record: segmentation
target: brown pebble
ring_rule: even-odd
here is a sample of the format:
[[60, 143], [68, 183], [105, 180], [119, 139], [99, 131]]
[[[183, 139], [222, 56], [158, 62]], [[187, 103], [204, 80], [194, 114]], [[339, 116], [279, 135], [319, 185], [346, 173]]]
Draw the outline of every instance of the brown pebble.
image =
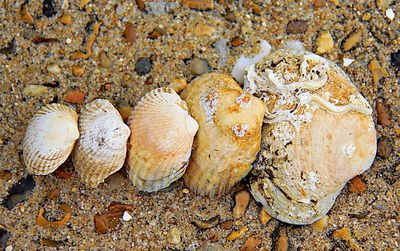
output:
[[135, 0], [137, 5], [138, 9], [142, 11], [145, 11], [145, 4], [143, 0]]
[[77, 65], [73, 65], [72, 68], [72, 73], [73, 75], [78, 77], [83, 75], [84, 73], [84, 68], [81, 66]]
[[106, 91], [110, 91], [112, 89], [113, 83], [107, 83], [103, 85], [103, 89]]
[[362, 180], [360, 176], [355, 176], [357, 177], [352, 178], [349, 183], [349, 192], [361, 194], [362, 193], [367, 189], [367, 187], [363, 180]]
[[117, 106], [117, 109], [121, 116], [124, 121], [128, 121], [128, 119], [132, 110], [132, 107], [128, 105], [122, 104]]
[[126, 23], [125, 28], [123, 32], [123, 36], [125, 37], [126, 41], [132, 44], [136, 41], [136, 30], [133, 24], [129, 23]]
[[171, 80], [169, 85], [167, 85], [175, 91], [175, 92], [179, 94], [180, 92], [186, 88], [187, 84], [187, 82], [185, 78], [177, 79], [175, 78]]
[[325, 6], [325, 1], [323, 0], [315, 0], [313, 5], [315, 9], [316, 8], [320, 8]]
[[70, 103], [74, 104], [77, 103], [82, 103], [84, 102], [85, 94], [78, 89], [70, 89], [66, 94], [64, 98], [64, 101]]
[[314, 229], [318, 232], [324, 232], [328, 225], [328, 221], [329, 217], [326, 215], [321, 218], [321, 219], [317, 221], [312, 224], [313, 229]]
[[381, 137], [378, 142], [378, 146], [377, 155], [385, 159], [389, 158], [393, 150], [393, 148], [389, 139], [385, 137]]
[[243, 0], [243, 8], [244, 6], [247, 10], [248, 9], [252, 10], [254, 14], [259, 15], [261, 14], [261, 8], [251, 0]]
[[194, 31], [194, 35], [197, 37], [209, 36], [213, 33], [215, 32], [215, 28], [207, 25], [205, 24], [199, 23], [195, 26]]
[[99, 53], [99, 62], [100, 60], [99, 66], [102, 68], [111, 68], [113, 65], [113, 61], [108, 57], [106, 53], [102, 51], [102, 52]]
[[354, 47], [361, 41], [362, 35], [361, 31], [359, 30], [357, 30], [350, 34], [350, 35], [345, 41], [343, 44], [343, 49], [344, 51], [348, 51], [352, 49]]
[[329, 31], [322, 31], [319, 36], [317, 40], [317, 46], [316, 53], [318, 54], [322, 54], [330, 51], [333, 49], [334, 45], [333, 39]]
[[374, 85], [374, 91], [377, 91], [379, 82], [383, 77], [387, 77], [389, 76], [387, 70], [381, 66], [381, 65], [378, 60], [374, 59], [369, 62], [368, 67], [372, 75], [372, 77]]
[[181, 241], [181, 234], [180, 230], [174, 227], [170, 229], [169, 230], [167, 234], [167, 241], [169, 244], [176, 245], [180, 243]]
[[22, 22], [27, 23], [31, 25], [33, 25], [35, 22], [33, 18], [27, 9], [27, 4], [23, 4], [21, 7], [20, 12], [20, 18]]
[[243, 44], [244, 42], [244, 41], [241, 37], [237, 36], [235, 37], [231, 40], [231, 44], [233, 47], [237, 47]]
[[301, 20], [295, 19], [297, 20], [291, 20], [287, 25], [287, 30], [286, 28], [287, 33], [295, 34], [304, 33], [305, 33], [308, 27], [307, 21], [305, 20]]
[[55, 188], [51, 190], [50, 190], [47, 196], [48, 199], [53, 200], [57, 199], [59, 197], [60, 189], [56, 188]]
[[72, 17], [69, 15], [64, 15], [62, 16], [58, 19], [60, 23], [64, 24], [65, 25], [70, 25], [72, 22]]
[[8, 170], [4, 170], [0, 172], [0, 179], [7, 181], [11, 180], [12, 178], [12, 172]]
[[79, 6], [80, 9], [82, 9], [92, 0], [81, 0]]
[[155, 28], [148, 36], [149, 39], [156, 39], [164, 34], [164, 31], [163, 30], [159, 28]]
[[212, 0], [182, 0], [181, 4], [192, 9], [199, 10], [210, 10], [214, 8], [214, 1]]
[[235, 206], [233, 209], [233, 218], [236, 219], [237, 219], [243, 216], [245, 213], [247, 209], [250, 199], [250, 194], [247, 190], [243, 190], [236, 194], [235, 199]]
[[211, 218], [207, 220], [199, 220], [195, 219], [191, 222], [201, 229], [209, 229], [214, 227], [219, 224], [220, 216], [218, 215], [216, 216]]
[[230, 241], [232, 241], [236, 239], [241, 237], [242, 236], [248, 231], [248, 227], [244, 226], [246, 227], [242, 227], [240, 230], [236, 231], [233, 231], [227, 236], [227, 240]]
[[389, 109], [385, 104], [385, 101], [382, 99], [378, 99], [376, 102], [376, 107], [378, 123], [384, 126], [388, 126], [391, 125], [391, 117]]
[[282, 231], [276, 243], [276, 250], [279, 251], [287, 251], [289, 248], [288, 238], [285, 231]]
[[225, 221], [221, 223], [220, 224], [221, 229], [228, 230], [232, 228], [233, 226], [233, 222], [234, 224], [233, 220], [228, 220], [226, 221]]
[[257, 248], [261, 243], [262, 242], [259, 237], [252, 235], [254, 236], [250, 236], [240, 248], [240, 251], [255, 251], [259, 249]]
[[260, 223], [264, 225], [269, 222], [272, 217], [268, 214], [264, 207], [262, 207], [259, 214]]
[[344, 240], [349, 248], [353, 250], [362, 250], [361, 248], [356, 241], [352, 237], [350, 229], [347, 227], [343, 227], [343, 228], [336, 230], [333, 232], [333, 236], [334, 238], [338, 238]]
[[147, 79], [145, 80], [145, 84], [148, 85], [150, 85], [154, 83], [154, 80], [152, 76], [151, 76], [147, 77]]
[[230, 22], [235, 22], [236, 20], [236, 16], [234, 12], [230, 12], [225, 15], [225, 19]]

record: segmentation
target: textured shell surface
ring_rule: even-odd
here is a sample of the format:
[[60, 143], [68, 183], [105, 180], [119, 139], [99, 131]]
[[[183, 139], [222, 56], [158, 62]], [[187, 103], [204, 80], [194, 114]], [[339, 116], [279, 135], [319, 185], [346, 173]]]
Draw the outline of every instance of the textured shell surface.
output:
[[185, 171], [191, 154], [194, 137], [198, 129], [198, 124], [189, 113], [186, 103], [177, 95], [173, 89], [168, 87], [164, 88], [158, 88], [145, 95], [138, 103], [130, 115], [128, 123], [131, 130], [127, 163], [129, 177], [135, 187], [142, 191], [153, 192], [167, 187], [173, 182], [181, 177]]
[[186, 184], [191, 190], [201, 195], [218, 196], [228, 192], [233, 186], [248, 174], [251, 169], [251, 164], [255, 159], [261, 143], [261, 128], [264, 114], [266, 109], [264, 103], [259, 99], [242, 90], [232, 77], [224, 74], [210, 73], [201, 76], [192, 81], [181, 94], [182, 98], [187, 102], [190, 112], [199, 124], [199, 130], [195, 138], [192, 155], [188, 169], [183, 177]]
[[127, 141], [130, 134], [129, 127], [123, 121], [119, 113], [108, 100], [100, 99], [96, 99], [90, 103], [86, 104], [79, 117], [79, 128], [81, 135], [77, 143], [72, 156], [72, 160], [76, 170], [83, 183], [90, 187], [96, 187], [101, 183], [109, 176], [119, 170], [123, 165], [125, 160], [127, 149]]
[[372, 111], [367, 101], [361, 95], [343, 70], [331, 61], [304, 50], [286, 50], [276, 51], [257, 63], [248, 68], [245, 78], [245, 88], [266, 103], [266, 111], [264, 119], [261, 150], [258, 158], [254, 165], [257, 178], [251, 182], [251, 191], [256, 200], [261, 202], [270, 215], [282, 221], [294, 224], [309, 224], [319, 219], [327, 213], [332, 206], [337, 196], [348, 180], [366, 171], [371, 165], [374, 159], [376, 150], [376, 133], [372, 117]]
[[49, 104], [41, 108], [33, 117], [28, 124], [23, 142], [23, 159], [29, 173], [39, 175], [45, 175], [51, 173], [64, 163], [70, 154], [74, 146], [75, 142], [79, 137], [78, 124], [78, 115], [74, 110], [65, 105], [53, 103], [55, 104]]

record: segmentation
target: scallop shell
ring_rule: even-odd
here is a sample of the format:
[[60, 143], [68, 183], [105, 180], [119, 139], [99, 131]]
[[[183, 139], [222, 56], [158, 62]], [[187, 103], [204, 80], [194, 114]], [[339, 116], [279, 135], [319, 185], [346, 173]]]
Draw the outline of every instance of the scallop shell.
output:
[[39, 110], [30, 121], [26, 130], [23, 142], [23, 159], [29, 173], [39, 175], [45, 175], [53, 172], [67, 159], [73, 148], [76, 140], [79, 138], [78, 123], [78, 116], [74, 110], [62, 104], [48, 104]]
[[242, 90], [232, 77], [224, 74], [210, 73], [201, 76], [192, 81], [181, 94], [182, 98], [187, 102], [190, 112], [199, 124], [199, 130], [194, 143], [194, 148], [188, 170], [183, 176], [186, 184], [192, 191], [202, 195], [218, 196], [227, 192], [238, 182], [247, 175], [251, 168], [251, 164], [255, 159], [261, 143], [261, 129], [265, 108], [264, 103], [259, 99]]
[[127, 149], [127, 141], [130, 134], [130, 131], [127, 125], [125, 125], [119, 113], [109, 101], [102, 99], [97, 99], [85, 106], [80, 115], [79, 122], [79, 128], [81, 135], [77, 143], [72, 156], [72, 160], [76, 170], [81, 180], [89, 187], [96, 187], [112, 174], [118, 171], [123, 165], [125, 160]]
[[130, 139], [130, 147], [127, 160], [129, 177], [132, 181], [134, 186], [143, 191], [152, 192], [162, 189], [170, 185], [174, 181], [180, 178], [186, 170], [187, 164], [190, 157], [194, 137], [198, 129], [198, 124], [189, 114], [186, 103], [170, 88], [158, 88], [145, 95], [139, 102], [130, 116], [128, 123], [132, 133]]
[[366, 171], [371, 165], [374, 159], [376, 150], [376, 133], [371, 115], [372, 111], [366, 100], [362, 97], [346, 74], [333, 62], [307, 51], [278, 50], [254, 65], [250, 66], [245, 77], [245, 88], [264, 100], [267, 107], [264, 120], [261, 152], [255, 166], [258, 177], [251, 182], [251, 191], [256, 200], [261, 202], [270, 215], [284, 222], [295, 224], [309, 224], [323, 217], [333, 205], [336, 198], [348, 180]]

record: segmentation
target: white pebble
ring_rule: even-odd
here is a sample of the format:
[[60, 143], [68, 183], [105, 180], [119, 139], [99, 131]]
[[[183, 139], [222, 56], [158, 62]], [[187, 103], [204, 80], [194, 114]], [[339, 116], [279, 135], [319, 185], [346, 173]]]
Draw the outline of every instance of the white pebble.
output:
[[73, 41], [69, 38], [66, 38], [66, 43], [69, 44]]
[[353, 63], [355, 60], [353, 59], [347, 58], [343, 58], [343, 65], [346, 67]]
[[47, 70], [48, 72], [53, 74], [57, 74], [61, 72], [61, 68], [56, 64], [51, 64], [47, 66]]
[[395, 16], [395, 14], [392, 8], [390, 8], [386, 10], [386, 16], [391, 20], [393, 20]]
[[133, 218], [132, 217], [126, 210], [123, 215], [123, 220], [125, 221], [129, 221]]
[[5, 251], [12, 251], [13, 249], [14, 248], [10, 245], [11, 246], [7, 246], [5, 249]]

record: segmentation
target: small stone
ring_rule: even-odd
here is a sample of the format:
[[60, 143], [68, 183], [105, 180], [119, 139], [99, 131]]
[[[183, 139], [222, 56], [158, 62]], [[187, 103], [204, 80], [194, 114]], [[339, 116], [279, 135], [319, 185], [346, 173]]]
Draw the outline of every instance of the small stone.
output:
[[71, 190], [74, 194], [75, 193], [79, 191], [80, 190], [76, 187], [72, 187]]
[[326, 230], [324, 229], [326, 229], [328, 225], [328, 221], [329, 217], [326, 215], [324, 216], [319, 220], [313, 223], [312, 226], [317, 232], [322, 232]]
[[354, 47], [361, 41], [362, 35], [361, 31], [360, 30], [356, 30], [358, 31], [355, 31], [347, 38], [343, 44], [343, 49], [344, 51], [348, 51]]
[[329, 32], [330, 31], [325, 31], [321, 32], [319, 37], [317, 41], [317, 48], [316, 53], [318, 54], [322, 54], [328, 52], [333, 49], [334, 45], [333, 40]]
[[54, 16], [57, 12], [55, 8], [55, 4], [54, 0], [44, 0], [42, 9], [43, 15], [47, 16], [45, 17], [50, 17]]
[[152, 39], [156, 39], [164, 34], [164, 31], [163, 30], [159, 28], [155, 28], [148, 36], [148, 38]]
[[315, 9], [316, 8], [320, 8], [325, 6], [325, 1], [323, 0], [315, 0], [313, 5]]
[[28, 199], [31, 194], [33, 191], [36, 185], [36, 183], [32, 175], [27, 175], [26, 177], [22, 178], [19, 182], [15, 184], [8, 190], [8, 194], [1, 204], [1, 205], [9, 210], [13, 208], [18, 204]]
[[382, 158], [387, 159], [389, 158], [393, 150], [391, 143], [388, 138], [384, 137], [381, 137], [378, 142], [378, 146], [377, 155]]
[[107, 55], [104, 51], [103, 51], [99, 53], [99, 62], [100, 60], [99, 66], [102, 68], [111, 68], [113, 66], [113, 62]]
[[183, 195], [184, 194], [189, 194], [190, 193], [189, 189], [185, 188], [182, 190]]
[[214, 8], [214, 1], [212, 0], [182, 0], [181, 4], [184, 6], [188, 7], [192, 9], [199, 10], [210, 10]]
[[379, 9], [386, 9], [388, 6], [389, 5], [387, 0], [376, 0], [376, 4]]
[[143, 0], [135, 0], [137, 5], [138, 9], [142, 11], [145, 11], [145, 4]]
[[12, 172], [8, 170], [4, 170], [0, 172], [0, 179], [4, 180], [5, 181], [10, 181], [12, 178]]
[[260, 221], [260, 223], [264, 225], [268, 223], [272, 217], [268, 214], [266, 210], [262, 207], [260, 211], [259, 217]]
[[378, 99], [376, 102], [376, 107], [378, 123], [384, 126], [388, 126], [391, 125], [391, 117], [389, 109], [386, 105], [384, 100], [382, 99]]
[[395, 14], [392, 8], [388, 8], [390, 9], [387, 9], [385, 13], [387, 17], [391, 20], [393, 20], [395, 16]]
[[288, 251], [289, 247], [288, 239], [287, 235], [285, 231], [282, 231], [276, 243], [276, 250], [279, 251]]
[[47, 93], [49, 89], [50, 88], [45, 86], [39, 85], [29, 85], [24, 88], [23, 93], [24, 96], [28, 96], [37, 97]]
[[124, 104], [122, 104], [117, 106], [117, 109], [121, 116], [124, 121], [127, 121], [129, 117], [132, 110], [132, 107], [128, 105]]
[[136, 35], [136, 30], [133, 24], [129, 23], [126, 23], [124, 31], [123, 30], [123, 35], [128, 43], [133, 44], [136, 40], [137, 36]]
[[1, 48], [0, 49], [0, 54], [15, 54], [16, 52], [16, 41], [14, 37], [11, 42], [8, 43], [5, 47]]
[[360, 246], [358, 244], [353, 238], [351, 234], [350, 229], [347, 227], [343, 227], [343, 228], [336, 230], [333, 232], [333, 236], [334, 238], [338, 238], [344, 240], [347, 244], [348, 247], [353, 250], [362, 250]]
[[218, 215], [216, 216], [211, 218], [207, 220], [198, 220], [196, 219], [192, 221], [192, 223], [201, 229], [209, 229], [214, 227], [219, 224], [220, 216]]
[[305, 33], [308, 27], [307, 21], [305, 20], [301, 20], [295, 19], [297, 20], [291, 20], [287, 25], [287, 30], [286, 28], [287, 33], [292, 34], [296, 34]]
[[254, 236], [250, 236], [241, 247], [240, 250], [241, 251], [256, 251], [259, 249], [257, 248], [261, 243], [262, 241], [256, 236], [252, 235]]
[[180, 243], [181, 241], [181, 234], [180, 230], [174, 227], [170, 229], [167, 234], [167, 242], [170, 244], [176, 245]]
[[84, 73], [84, 68], [82, 66], [78, 65], [73, 65], [72, 68], [72, 73], [73, 75], [78, 77], [83, 75]]
[[64, 98], [64, 101], [70, 103], [74, 104], [78, 103], [82, 103], [84, 102], [85, 94], [78, 89], [70, 89], [66, 94]]
[[54, 200], [58, 198], [60, 193], [60, 189], [56, 188], [52, 189], [48, 192], [47, 198], [51, 200]]
[[21, 21], [25, 22], [23, 23], [29, 23], [27, 24], [33, 25], [35, 22], [33, 18], [29, 12], [27, 8], [27, 4], [23, 4], [21, 7], [20, 12], [20, 17]]
[[221, 67], [225, 67], [226, 63], [228, 59], [230, 50], [228, 46], [227, 45], [228, 40], [226, 39], [219, 39], [214, 43], [214, 47], [216, 52], [218, 56], [218, 65]]
[[92, 0], [80, 0], [79, 8], [82, 9]]
[[340, 0], [328, 0], [336, 6], [336, 7], [340, 6]]
[[367, 189], [367, 187], [363, 180], [362, 180], [360, 176], [357, 176], [350, 180], [349, 185], [349, 192], [361, 194], [362, 193]]
[[47, 66], [47, 71], [50, 73], [55, 74], [59, 74], [61, 72], [61, 68], [56, 64], [51, 64]]
[[369, 21], [370, 20], [372, 16], [371, 13], [367, 12], [363, 14], [362, 19], [364, 21]]
[[227, 236], [227, 240], [230, 241], [232, 241], [236, 239], [241, 237], [243, 235], [248, 231], [248, 227], [243, 227], [238, 231], [233, 231]]
[[8, 245], [5, 249], [5, 251], [13, 251], [13, 247], [10, 245]]
[[152, 85], [154, 82], [154, 80], [152, 76], [148, 76], [145, 81], [145, 84], [148, 85]]
[[210, 72], [210, 68], [207, 60], [199, 58], [194, 58], [189, 65], [189, 71], [194, 75], [201, 75]]
[[152, 66], [152, 62], [149, 58], [141, 57], [143, 58], [139, 58], [135, 64], [135, 69], [136, 73], [140, 76], [148, 74], [151, 70]]
[[235, 206], [233, 209], [233, 217], [234, 219], [238, 219], [244, 215], [247, 209], [250, 199], [250, 193], [246, 190], [241, 190], [235, 197]]
[[58, 18], [59, 22], [65, 25], [70, 25], [72, 22], [72, 17], [69, 15], [62, 15], [59, 19]]
[[230, 22], [235, 22], [236, 20], [236, 16], [234, 12], [230, 12], [225, 15], [225, 19]]
[[179, 94], [182, 90], [186, 88], [187, 84], [187, 82], [185, 78], [181, 78], [179, 79], [175, 78], [171, 80], [169, 86], [171, 88], [177, 93]]
[[343, 58], [343, 66], [347, 67], [355, 61], [354, 59], [347, 58]]
[[399, 69], [400, 69], [400, 50], [391, 54], [391, 64], [395, 67]]
[[388, 77], [389, 75], [386, 69], [382, 67], [378, 60], [376, 59], [372, 59], [368, 65], [368, 67], [372, 75], [372, 77], [374, 85], [374, 90], [377, 90], [378, 85], [380, 80], [385, 77]]
[[228, 230], [232, 228], [233, 226], [233, 222], [234, 224], [233, 220], [227, 220], [221, 223], [220, 224], [221, 229]]
[[69, 44], [73, 41], [69, 38], [66, 38], [66, 43]]
[[215, 32], [215, 28], [201, 23], [200, 23], [196, 25], [194, 31], [194, 35], [197, 37], [210, 36]]
[[237, 47], [243, 44], [244, 42], [244, 41], [241, 37], [237, 36], [235, 37], [231, 40], [231, 44], [233, 47]]
[[123, 217], [122, 217], [124, 221], [129, 221], [133, 218], [132, 217], [126, 210], [123, 214]]
[[[125, 179], [124, 175], [120, 172], [116, 172], [107, 178], [105, 182], [109, 188], [110, 187], [111, 189], [115, 189], [120, 187], [124, 184], [125, 180]], [[125, 121], [128, 119], [126, 118], [127, 119], [123, 121]], [[129, 114], [128, 115], [129, 117]]]

